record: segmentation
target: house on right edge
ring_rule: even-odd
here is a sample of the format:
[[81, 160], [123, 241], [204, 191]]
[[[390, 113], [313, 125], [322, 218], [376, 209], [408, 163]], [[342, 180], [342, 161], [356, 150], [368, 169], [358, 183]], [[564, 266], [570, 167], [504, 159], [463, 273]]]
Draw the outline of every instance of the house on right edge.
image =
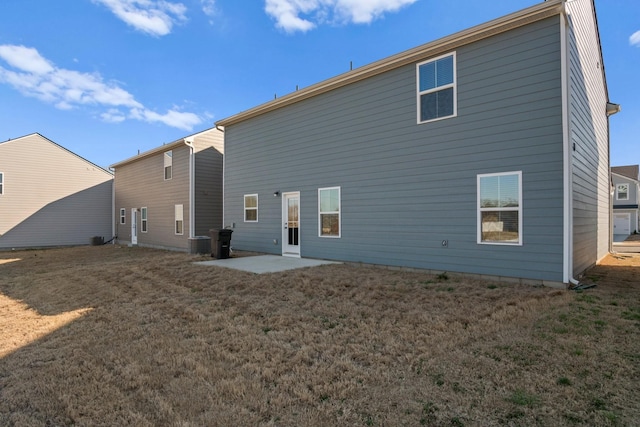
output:
[[640, 230], [639, 206], [640, 190], [640, 180], [639, 165], [631, 165], [627, 166], [619, 166], [611, 168], [611, 178], [614, 186], [613, 203], [613, 234], [616, 236], [625, 237], [633, 233], [638, 233]]
[[563, 287], [608, 254], [610, 243], [609, 116], [620, 109], [609, 101], [593, 0], [551, 0], [423, 45], [351, 71], [216, 122], [225, 129], [224, 225], [233, 228], [233, 248], [269, 253], [481, 275]]

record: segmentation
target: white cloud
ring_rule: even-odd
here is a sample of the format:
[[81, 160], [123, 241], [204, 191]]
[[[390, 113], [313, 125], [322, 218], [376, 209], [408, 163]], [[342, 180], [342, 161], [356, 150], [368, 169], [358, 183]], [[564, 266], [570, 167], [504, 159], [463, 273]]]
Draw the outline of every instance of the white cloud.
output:
[[288, 32], [300, 31], [305, 32], [325, 22], [351, 23], [369, 23], [389, 12], [394, 12], [413, 3], [418, 0], [265, 0], [265, 11], [276, 20], [276, 26]]
[[638, 31], [636, 32], [630, 36], [629, 40], [631, 45], [634, 46], [640, 47], [640, 31]]
[[150, 122], [159, 122], [169, 126], [185, 130], [192, 130], [194, 126], [200, 124], [204, 119], [193, 113], [182, 112], [176, 107], [165, 114], [159, 114], [147, 108], [135, 99], [133, 95], [114, 82], [105, 82], [99, 73], [84, 73], [73, 70], [58, 68], [48, 60], [42, 57], [36, 49], [13, 45], [0, 45], [0, 59], [4, 60], [11, 68], [6, 68], [0, 65], [0, 83], [4, 83], [12, 86], [26, 96], [34, 97], [64, 110], [86, 105], [107, 109], [99, 115], [104, 121], [117, 123], [129, 118]]
[[36, 74], [44, 74], [53, 70], [52, 65], [38, 53], [36, 49], [12, 45], [2, 45], [0, 48], [0, 58], [4, 59], [10, 65], [21, 70]]
[[149, 122], [159, 122], [168, 126], [186, 130], [191, 130], [196, 125], [200, 124], [202, 120], [199, 116], [193, 113], [181, 112], [176, 109], [168, 110], [165, 114], [161, 114], [145, 109], [133, 109], [131, 112], [131, 117], [139, 120], [143, 120]]
[[122, 122], [126, 120], [126, 116], [118, 109], [113, 108], [115, 109], [110, 109], [107, 111], [101, 114], [100, 115], [103, 121], [113, 123], [118, 123]]
[[208, 16], [210, 17], [214, 17], [217, 13], [216, 2], [216, 0], [201, 0], [202, 8], [203, 12]]
[[96, 3], [99, 3], [104, 5], [123, 21], [137, 30], [155, 36], [162, 36], [170, 33], [174, 24], [180, 23], [186, 21], [186, 13], [187, 9], [185, 5], [181, 3], [172, 3], [168, 1], [160, 0], [92, 0]]
[[288, 32], [300, 31], [305, 32], [315, 27], [315, 24], [298, 16], [301, 13], [309, 13], [319, 8], [319, 2], [312, 0], [308, 1], [302, 0], [266, 0], [265, 11], [270, 15], [276, 19], [276, 26], [283, 29]]

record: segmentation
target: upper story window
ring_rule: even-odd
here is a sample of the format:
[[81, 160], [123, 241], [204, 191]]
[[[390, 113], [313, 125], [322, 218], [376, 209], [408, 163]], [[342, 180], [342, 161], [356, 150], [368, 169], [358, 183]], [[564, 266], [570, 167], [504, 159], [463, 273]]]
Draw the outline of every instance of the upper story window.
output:
[[319, 208], [319, 237], [341, 237], [341, 225], [340, 206], [341, 202], [340, 191], [340, 187], [335, 187], [331, 188], [322, 188], [318, 190]]
[[418, 123], [422, 123], [457, 116], [456, 75], [456, 52], [417, 64], [417, 89]]
[[522, 172], [513, 172], [478, 175], [478, 243], [522, 245]]
[[244, 220], [246, 222], [258, 222], [258, 194], [253, 194], [249, 195], [244, 195], [244, 213], [245, 211]]
[[120, 224], [126, 224], [126, 210], [125, 208], [121, 208], [120, 211]]
[[164, 179], [169, 181], [172, 177], [172, 151], [168, 151], [164, 153]]
[[4, 173], [0, 172], [0, 195], [3, 195], [4, 193]]
[[619, 200], [629, 200], [629, 185], [630, 184], [627, 183], [623, 184], [617, 184], [616, 187], [616, 199]]

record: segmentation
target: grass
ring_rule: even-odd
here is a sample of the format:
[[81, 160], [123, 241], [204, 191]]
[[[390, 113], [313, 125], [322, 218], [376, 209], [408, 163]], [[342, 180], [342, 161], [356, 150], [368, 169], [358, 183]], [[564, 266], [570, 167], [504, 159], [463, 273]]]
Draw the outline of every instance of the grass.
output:
[[582, 293], [458, 278], [450, 274], [436, 275], [348, 265], [334, 265], [261, 275], [192, 264], [200, 257], [147, 249], [107, 246], [0, 253], [0, 425], [32, 426], [101, 425], [171, 426], [228, 425], [248, 426], [405, 425], [452, 426], [527, 425], [633, 425], [640, 417], [638, 382], [640, 375], [640, 285], [637, 280], [640, 257], [610, 258], [589, 272], [599, 285]]

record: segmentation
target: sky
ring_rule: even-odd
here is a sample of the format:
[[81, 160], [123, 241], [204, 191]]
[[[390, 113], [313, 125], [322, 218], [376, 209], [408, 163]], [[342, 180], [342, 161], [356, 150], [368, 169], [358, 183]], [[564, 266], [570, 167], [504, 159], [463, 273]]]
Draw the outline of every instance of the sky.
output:
[[[90, 161], [105, 168], [114, 163], [213, 126], [214, 122], [294, 91], [386, 57], [539, 3], [543, 0], [476, 1], [472, 0], [223, 0], [4, 0], [0, 1], [0, 142], [37, 132]], [[640, 0], [595, 0], [598, 17], [610, 101], [622, 105], [622, 111], [611, 118], [611, 165], [640, 164]]]

